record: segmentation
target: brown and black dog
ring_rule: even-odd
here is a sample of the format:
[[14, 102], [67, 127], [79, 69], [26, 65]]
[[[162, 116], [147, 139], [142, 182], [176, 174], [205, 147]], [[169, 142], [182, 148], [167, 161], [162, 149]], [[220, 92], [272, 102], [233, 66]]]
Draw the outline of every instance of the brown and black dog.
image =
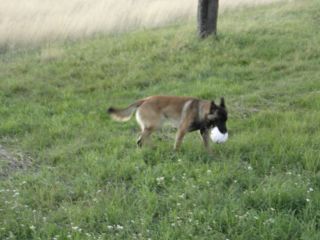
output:
[[222, 134], [227, 132], [226, 122], [228, 118], [228, 114], [226, 108], [224, 98], [221, 98], [220, 104], [216, 105], [214, 101], [204, 100], [191, 97], [169, 96], [151, 96], [137, 101], [124, 109], [118, 109], [111, 107], [107, 111], [115, 121], [128, 121], [134, 112], [136, 112], [136, 119], [141, 128], [141, 133], [137, 141], [138, 146], [142, 146], [147, 140], [154, 130], [159, 129], [164, 121], [168, 120], [178, 129], [174, 146], [175, 151], [179, 148], [182, 142], [184, 135], [188, 132], [199, 130], [203, 140], [203, 142], [207, 150], [209, 150], [209, 139], [210, 131], [213, 127], [217, 127]]

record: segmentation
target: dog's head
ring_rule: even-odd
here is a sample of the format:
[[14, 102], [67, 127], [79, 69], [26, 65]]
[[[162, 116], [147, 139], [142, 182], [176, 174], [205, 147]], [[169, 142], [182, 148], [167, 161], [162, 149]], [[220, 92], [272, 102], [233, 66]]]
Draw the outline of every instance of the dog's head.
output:
[[227, 128], [226, 123], [228, 119], [228, 114], [225, 103], [224, 98], [222, 97], [219, 105], [215, 104], [215, 102], [213, 101], [211, 102], [210, 111], [207, 117], [209, 127], [217, 127], [222, 134], [227, 133]]

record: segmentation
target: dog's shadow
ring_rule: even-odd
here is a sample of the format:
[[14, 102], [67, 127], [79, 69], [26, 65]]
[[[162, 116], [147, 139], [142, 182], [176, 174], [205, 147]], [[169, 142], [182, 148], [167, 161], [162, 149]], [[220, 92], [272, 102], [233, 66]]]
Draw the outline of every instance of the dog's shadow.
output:
[[186, 146], [182, 147], [177, 151], [173, 150], [172, 146], [169, 144], [165, 144], [161, 145], [155, 145], [142, 148], [140, 151], [142, 151], [142, 158], [146, 165], [154, 166], [165, 161], [169, 161], [179, 163], [177, 162], [184, 161], [191, 162], [202, 163], [206, 164], [215, 161], [217, 161], [218, 157], [211, 153], [209, 153], [204, 149], [200, 149], [190, 148]]

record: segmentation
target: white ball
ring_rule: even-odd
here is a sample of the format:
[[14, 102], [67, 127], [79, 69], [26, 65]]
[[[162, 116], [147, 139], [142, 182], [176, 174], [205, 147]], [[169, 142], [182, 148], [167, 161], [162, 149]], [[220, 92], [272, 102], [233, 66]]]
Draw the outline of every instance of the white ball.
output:
[[224, 134], [219, 131], [218, 127], [214, 127], [211, 131], [210, 136], [211, 140], [216, 143], [223, 143], [227, 141], [228, 137], [228, 132], [224, 133]]

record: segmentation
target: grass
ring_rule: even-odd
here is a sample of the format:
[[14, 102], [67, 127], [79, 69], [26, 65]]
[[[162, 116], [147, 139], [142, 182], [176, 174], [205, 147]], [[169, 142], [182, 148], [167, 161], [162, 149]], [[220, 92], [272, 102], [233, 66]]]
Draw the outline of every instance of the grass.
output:
[[[142, 31], [63, 44], [53, 44], [32, 51], [2, 54], [0, 69], [0, 143], [12, 152], [28, 156], [28, 168], [0, 175], [0, 239], [233, 239], [309, 239], [319, 239], [320, 210], [320, 137], [319, 133], [320, 81], [320, 35], [318, 28], [320, 3], [316, 0], [304, 0], [238, 11], [227, 11], [220, 18], [218, 39], [197, 40], [193, 24], [179, 25], [161, 29]], [[136, 122], [118, 123], [110, 120], [104, 111], [110, 105], [125, 106], [136, 99], [155, 94], [188, 95], [215, 100], [224, 95], [230, 114], [228, 124], [230, 139], [225, 145], [213, 145], [214, 156], [207, 156], [196, 133], [187, 135], [180, 152], [172, 152], [174, 132], [169, 129], [153, 136], [154, 147], [140, 150], [135, 145], [138, 128]], [[2, 160], [0, 171], [7, 169], [6, 162]]]

